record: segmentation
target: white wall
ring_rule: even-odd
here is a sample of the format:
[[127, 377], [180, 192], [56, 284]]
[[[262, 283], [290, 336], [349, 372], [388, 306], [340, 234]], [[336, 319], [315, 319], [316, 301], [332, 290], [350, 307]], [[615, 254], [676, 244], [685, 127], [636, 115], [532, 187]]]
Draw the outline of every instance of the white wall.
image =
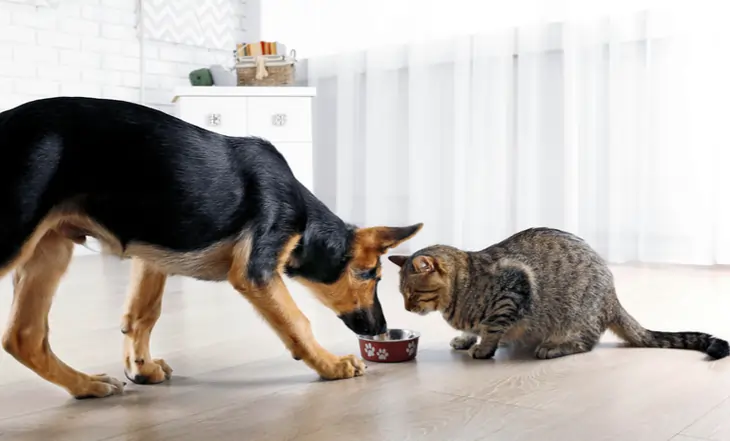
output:
[[36, 98], [60, 95], [100, 96], [136, 100], [139, 96], [140, 77], [139, 60], [139, 43], [135, 34], [135, 0], [84, 0], [80, 1], [67, 1], [57, 7], [37, 7], [16, 2], [0, 1], [0, 109], [6, 109]]
[[[137, 0], [64, 0], [56, 2], [37, 2], [33, 0], [0, 0], [0, 111], [37, 98], [61, 95], [103, 97], [140, 102], [140, 89], [144, 83], [144, 103], [165, 110], [171, 110], [172, 91], [176, 86], [188, 84], [188, 73], [194, 69], [216, 63], [230, 63], [232, 50], [215, 50], [140, 39], [137, 32], [138, 14]], [[236, 13], [239, 17], [236, 39], [252, 38], [246, 33], [245, 0], [232, 0], [239, 4]], [[145, 60], [143, 76], [141, 60], [142, 52]], [[37, 3], [49, 3], [51, 6], [33, 6]]]
[[[232, 61], [232, 50], [211, 49], [149, 40], [139, 37], [137, 26], [139, 21], [138, 0], [0, 0], [0, 112], [34, 99], [56, 96], [82, 96], [112, 98], [142, 103], [172, 113], [171, 99], [174, 87], [188, 85], [188, 75], [191, 70], [217, 63], [228, 64]], [[235, 41], [259, 38], [247, 30], [249, 22], [256, 29], [256, 19], [246, 17], [246, 4], [254, 0], [230, 0], [236, 3]], [[89, 253], [85, 248], [77, 247], [77, 254]]]

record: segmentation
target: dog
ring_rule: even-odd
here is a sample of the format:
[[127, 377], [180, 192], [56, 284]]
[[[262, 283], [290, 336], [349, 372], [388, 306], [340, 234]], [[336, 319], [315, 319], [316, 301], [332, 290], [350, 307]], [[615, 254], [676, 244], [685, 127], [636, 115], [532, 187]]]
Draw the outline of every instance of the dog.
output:
[[3, 348], [27, 368], [78, 398], [103, 397], [123, 392], [124, 383], [106, 375], [86, 375], [65, 364], [52, 352], [48, 339], [48, 315], [54, 293], [72, 257], [74, 244], [83, 244], [88, 236], [100, 241], [105, 253], [132, 260], [132, 275], [121, 327], [125, 341], [123, 358], [125, 375], [136, 384], [153, 384], [167, 380], [172, 370], [163, 360], [151, 358], [149, 347], [150, 334], [160, 314], [163, 290], [168, 275], [180, 275], [206, 281], [227, 282], [253, 305], [282, 341], [294, 359], [301, 360], [326, 380], [345, 379], [364, 374], [365, 364], [353, 355], [336, 356], [317, 344], [307, 318], [296, 306], [282, 280], [286, 276], [302, 283], [354, 333], [372, 335], [384, 332], [388, 327], [377, 295], [381, 255], [417, 234], [423, 225], [359, 228], [341, 220], [295, 178], [283, 155], [268, 141], [254, 137], [231, 137], [214, 133], [147, 106], [117, 100], [74, 97], [39, 99], [0, 113], [0, 278], [13, 271], [13, 301], [10, 318], [2, 339]]

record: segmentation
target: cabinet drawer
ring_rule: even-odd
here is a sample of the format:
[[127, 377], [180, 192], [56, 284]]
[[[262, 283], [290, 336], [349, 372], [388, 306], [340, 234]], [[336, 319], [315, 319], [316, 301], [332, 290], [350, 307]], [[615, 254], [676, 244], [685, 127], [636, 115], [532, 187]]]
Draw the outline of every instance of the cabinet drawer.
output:
[[282, 142], [310, 142], [312, 137], [311, 128], [311, 98], [307, 97], [248, 97], [248, 130], [250, 135], [265, 138], [273, 143]]
[[179, 100], [179, 118], [203, 128], [229, 136], [247, 136], [247, 98], [237, 97], [186, 97]]

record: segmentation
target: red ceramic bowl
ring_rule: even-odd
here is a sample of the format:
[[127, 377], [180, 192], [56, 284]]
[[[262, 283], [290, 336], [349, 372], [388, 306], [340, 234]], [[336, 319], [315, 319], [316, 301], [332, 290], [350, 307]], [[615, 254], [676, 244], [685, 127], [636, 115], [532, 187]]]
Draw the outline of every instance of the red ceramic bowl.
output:
[[391, 329], [381, 336], [358, 336], [361, 355], [365, 360], [384, 363], [392, 363], [409, 361], [414, 359], [417, 355], [418, 345], [420, 334], [414, 331], [402, 329]]

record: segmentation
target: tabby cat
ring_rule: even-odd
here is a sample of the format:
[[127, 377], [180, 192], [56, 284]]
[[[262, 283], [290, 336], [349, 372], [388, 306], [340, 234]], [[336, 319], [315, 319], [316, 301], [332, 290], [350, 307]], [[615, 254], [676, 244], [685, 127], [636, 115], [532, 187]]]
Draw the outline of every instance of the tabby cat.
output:
[[715, 360], [729, 355], [729, 342], [701, 332], [661, 332], [644, 329], [622, 306], [616, 295], [612, 274], [603, 259], [581, 238], [560, 230], [545, 228], [533, 228], [518, 233], [499, 243], [477, 252], [466, 252], [449, 246], [437, 245], [422, 249], [409, 256], [389, 256], [390, 261], [400, 266], [400, 288], [407, 310], [424, 315], [438, 310], [450, 325], [464, 333], [451, 341], [451, 347], [460, 350], [467, 349], [473, 358], [486, 359], [493, 356], [500, 342], [536, 342], [535, 356], [542, 360], [591, 351], [608, 328], [632, 346], [641, 347], [688, 349], [702, 351]]

